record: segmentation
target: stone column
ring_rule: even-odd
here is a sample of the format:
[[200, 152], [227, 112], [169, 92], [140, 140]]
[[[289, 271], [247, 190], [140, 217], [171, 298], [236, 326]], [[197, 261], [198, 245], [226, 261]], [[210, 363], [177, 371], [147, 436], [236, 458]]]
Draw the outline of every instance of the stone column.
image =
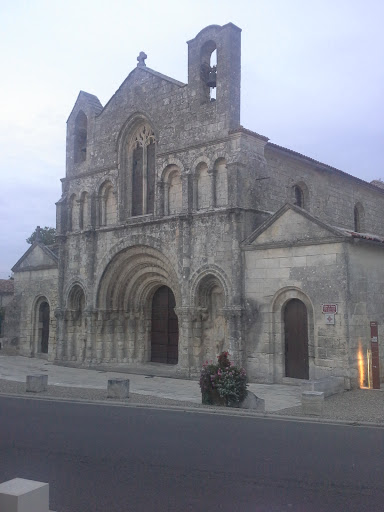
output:
[[182, 207], [181, 209], [182, 213], [187, 213], [191, 210], [192, 206], [190, 198], [190, 174], [189, 172], [186, 168], [184, 172], [181, 176], [182, 190]]
[[136, 350], [137, 358], [138, 362], [143, 363], [147, 362], [148, 356], [148, 351], [147, 347], [148, 341], [148, 330], [150, 327], [150, 319], [148, 323], [146, 316], [146, 312], [144, 308], [143, 308], [135, 313], [136, 325]]
[[104, 326], [106, 315], [104, 311], [99, 311], [96, 322], [96, 351], [93, 356], [95, 361], [98, 363], [102, 362], [103, 357], [104, 331]]
[[165, 182], [161, 181], [157, 183], [157, 195], [156, 208], [155, 215], [162, 217], [165, 215], [164, 210], [164, 183]]
[[183, 370], [187, 371], [189, 376], [191, 375], [192, 357], [193, 336], [192, 329], [192, 312], [191, 308], [187, 307], [178, 307], [174, 309], [178, 319], [179, 334], [178, 349], [178, 367]]
[[216, 173], [215, 169], [208, 170], [208, 174], [210, 179], [210, 200], [209, 209], [214, 209], [216, 205]]
[[192, 187], [193, 192], [192, 199], [192, 209], [194, 212], [197, 211], [198, 207], [198, 177], [195, 175], [193, 175], [192, 180]]
[[229, 340], [229, 351], [232, 359], [235, 365], [243, 366], [245, 361], [244, 360], [244, 350], [243, 343], [241, 318], [243, 309], [240, 305], [235, 305], [233, 306], [226, 307], [222, 310], [227, 320], [227, 325]]
[[55, 361], [62, 361], [63, 359], [64, 343], [63, 339], [64, 333], [64, 314], [63, 309], [57, 308], [54, 313], [56, 318], [56, 328], [57, 326], [56, 337], [57, 340], [56, 345], [56, 352]]
[[84, 361], [88, 363], [92, 361], [95, 343], [94, 342], [96, 332], [95, 331], [97, 316], [96, 312], [91, 308], [87, 308], [84, 313], [86, 320], [86, 344], [85, 348]]
[[164, 192], [164, 215], [166, 216], [170, 215], [169, 204], [169, 193], [170, 187], [169, 183], [165, 183], [163, 188]]
[[135, 336], [136, 328], [136, 316], [133, 310], [126, 313], [127, 316], [127, 329], [126, 333], [127, 339], [127, 358], [128, 362], [135, 362], [136, 358]]

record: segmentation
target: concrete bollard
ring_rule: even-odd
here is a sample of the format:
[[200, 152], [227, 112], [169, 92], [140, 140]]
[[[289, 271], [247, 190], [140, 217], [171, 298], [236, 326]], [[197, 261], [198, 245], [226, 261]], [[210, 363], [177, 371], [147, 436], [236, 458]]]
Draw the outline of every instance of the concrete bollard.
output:
[[26, 379], [26, 391], [29, 392], [39, 393], [42, 392], [47, 391], [48, 381], [48, 375], [28, 375]]
[[323, 412], [324, 398], [324, 392], [306, 391], [302, 393], [301, 401], [302, 403], [302, 412], [307, 415], [321, 416]]
[[108, 379], [107, 398], [129, 398], [129, 379]]
[[49, 512], [49, 484], [20, 478], [16, 478], [0, 484], [0, 511], [9, 512]]

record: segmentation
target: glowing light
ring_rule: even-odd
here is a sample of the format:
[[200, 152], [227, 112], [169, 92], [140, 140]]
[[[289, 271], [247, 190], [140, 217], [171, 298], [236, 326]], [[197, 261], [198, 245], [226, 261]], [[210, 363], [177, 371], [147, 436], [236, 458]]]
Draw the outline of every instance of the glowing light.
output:
[[359, 345], [358, 352], [357, 357], [358, 355], [358, 360], [359, 380], [360, 388], [364, 388], [365, 375], [365, 371], [364, 358], [361, 343], [360, 339], [359, 341]]

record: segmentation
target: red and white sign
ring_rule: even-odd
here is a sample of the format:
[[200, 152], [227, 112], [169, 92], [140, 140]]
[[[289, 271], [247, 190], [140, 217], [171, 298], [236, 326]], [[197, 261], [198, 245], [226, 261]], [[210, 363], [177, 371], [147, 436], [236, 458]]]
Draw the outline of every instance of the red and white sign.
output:
[[338, 312], [338, 308], [337, 304], [322, 304], [322, 313], [325, 314], [335, 314]]

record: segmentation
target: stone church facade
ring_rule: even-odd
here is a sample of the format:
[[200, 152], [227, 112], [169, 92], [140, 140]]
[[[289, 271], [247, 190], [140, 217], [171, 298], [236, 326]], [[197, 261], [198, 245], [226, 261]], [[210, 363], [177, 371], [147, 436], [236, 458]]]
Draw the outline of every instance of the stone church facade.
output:
[[[146, 67], [146, 54], [140, 53], [137, 66], [104, 107], [95, 96], [81, 91], [67, 121], [66, 177], [62, 179], [62, 196], [57, 205], [57, 246], [49, 248], [37, 240], [15, 266], [15, 300], [19, 305], [19, 353], [30, 356], [42, 354], [61, 365], [115, 367], [195, 377], [206, 360], [214, 360], [219, 352], [228, 349], [234, 361], [245, 366], [251, 381], [282, 382], [287, 378], [312, 379], [332, 375], [344, 377], [346, 389], [357, 385], [357, 345], [368, 346], [370, 321], [383, 322], [384, 248], [384, 191], [380, 182], [371, 184], [326, 165], [269, 142], [268, 138], [243, 128], [240, 123], [240, 77], [241, 29], [230, 23], [224, 26], [210, 25], [188, 42], [188, 81], [187, 85]], [[321, 304], [337, 304], [334, 323], [326, 323]], [[217, 53], [217, 66], [211, 60]]]

